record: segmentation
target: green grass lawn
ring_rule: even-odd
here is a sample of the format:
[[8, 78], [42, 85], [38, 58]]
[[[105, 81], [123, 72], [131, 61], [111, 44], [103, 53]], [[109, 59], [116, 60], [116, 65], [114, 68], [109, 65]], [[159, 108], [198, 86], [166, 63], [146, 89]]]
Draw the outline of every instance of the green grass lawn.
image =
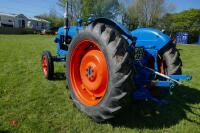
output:
[[192, 45], [178, 45], [183, 62], [183, 72], [188, 73], [193, 75], [193, 79], [188, 86], [181, 86], [176, 88], [173, 95], [167, 97], [169, 104], [162, 107], [156, 107], [149, 103], [136, 103], [120, 117], [108, 123], [99, 124], [95, 123], [82, 113], [75, 108], [69, 97], [69, 93], [66, 87], [66, 81], [62, 76], [65, 70], [62, 63], [55, 64], [55, 71], [57, 76], [62, 75], [52, 82], [43, 78], [41, 67], [41, 54], [43, 50], [51, 50], [55, 55], [56, 46], [53, 42], [53, 36], [27, 35], [0, 35], [0, 132], [17, 132], [21, 133], [34, 132], [84, 132], [88, 133], [92, 132], [103, 132], [107, 133], [114, 132], [178, 132], [182, 133], [185, 132], [200, 132], [200, 52], [200, 46]]

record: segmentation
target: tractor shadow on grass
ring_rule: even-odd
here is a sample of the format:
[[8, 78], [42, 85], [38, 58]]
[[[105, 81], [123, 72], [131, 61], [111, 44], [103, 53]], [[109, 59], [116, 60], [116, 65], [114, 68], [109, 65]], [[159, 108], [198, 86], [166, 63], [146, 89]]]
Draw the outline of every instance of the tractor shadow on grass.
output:
[[12, 133], [10, 131], [4, 130], [0, 130], [0, 133]]
[[[155, 106], [154, 104], [145, 102], [141, 102], [133, 103], [132, 107], [125, 112], [124, 112], [117, 118], [112, 120], [110, 123], [111, 124], [115, 127], [137, 128], [140, 129], [159, 129], [164, 127], [167, 128], [172, 126], [178, 123], [182, 120], [184, 119], [186, 120], [197, 124], [200, 125], [200, 114], [194, 112], [199, 112], [200, 108], [195, 107], [195, 105], [190, 105], [193, 104], [199, 104], [200, 102], [200, 91], [197, 89], [192, 88], [184, 86], [179, 86], [173, 90], [174, 94], [171, 96], [166, 97], [165, 99], [169, 101], [169, 104], [161, 106]], [[187, 116], [189, 113], [189, 117]]]
[[65, 73], [58, 72], [54, 73], [53, 80], [53, 81], [66, 80], [66, 76]]
[[6, 130], [4, 131], [5, 130], [0, 130], [0, 133], [11, 133], [11, 132]]

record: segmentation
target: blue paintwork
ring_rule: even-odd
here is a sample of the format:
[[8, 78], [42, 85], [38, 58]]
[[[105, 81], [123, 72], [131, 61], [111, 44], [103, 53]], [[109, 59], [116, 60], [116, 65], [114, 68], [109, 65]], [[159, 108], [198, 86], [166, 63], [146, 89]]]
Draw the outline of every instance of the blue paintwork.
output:
[[[160, 50], [166, 45], [170, 42], [170, 38], [166, 35], [164, 34], [160, 31], [150, 28], [140, 28], [131, 32], [132, 35], [137, 38], [136, 42], [135, 47], [144, 47], [145, 51], [143, 59], [138, 61], [134, 61], [133, 66], [135, 68], [136, 72], [133, 79], [135, 83], [138, 88], [133, 94], [133, 98], [137, 100], [139, 100], [144, 99], [153, 101], [157, 103], [157, 104], [161, 104], [162, 102], [152, 96], [149, 90], [148, 85], [152, 84], [152, 80], [154, 85], [154, 86], [158, 87], [171, 89], [178, 85], [176, 84], [178, 83], [164, 79], [161, 77], [157, 77], [157, 80], [155, 80], [155, 74], [141, 66], [144, 66], [152, 68], [152, 66], [155, 71], [158, 71], [158, 60], [157, 62], [158, 54], [159, 50]], [[191, 76], [189, 75], [168, 75], [172, 78], [176, 80], [191, 80]], [[148, 64], [151, 62], [149, 62], [150, 58], [151, 60], [152, 65]]]
[[84, 19], [78, 18], [77, 21], [77, 26], [80, 27], [82, 26], [83, 20]]
[[[145, 50], [144, 57], [142, 60], [134, 62], [134, 68], [135, 68], [137, 73], [135, 74], [134, 79], [135, 83], [140, 87], [144, 86], [144, 83], [141, 81], [146, 81], [145, 85], [146, 84], [150, 84], [150, 81], [155, 79], [155, 75], [153, 73], [146, 69], [142, 67], [141, 67], [140, 63], [144, 66], [150, 67], [154, 69], [156, 71], [158, 71], [158, 63], [157, 59], [158, 55], [158, 51], [164, 47], [164, 46], [170, 42], [170, 38], [166, 35], [164, 34], [160, 31], [150, 28], [140, 28], [131, 32], [132, 35], [137, 38], [135, 46], [138, 47], [144, 47]], [[165, 84], [161, 83], [157, 83], [156, 86], [161, 86], [166, 87], [166, 86], [170, 87], [172, 85], [167, 83]], [[149, 61], [151, 58], [152, 62], [151, 60], [153, 66], [149, 66]]]
[[[132, 52], [135, 48], [136, 47], [144, 47], [145, 51], [144, 50], [145, 53], [143, 59], [137, 61], [133, 59], [133, 68], [134, 68], [136, 72], [132, 80], [136, 84], [137, 88], [137, 91], [136, 91], [132, 94], [135, 100], [142, 100], [144, 99], [153, 101], [159, 104], [163, 103], [162, 102], [152, 96], [148, 88], [148, 86], [153, 80], [155, 86], [160, 87], [172, 88], [178, 85], [174, 82], [166, 80], [160, 77], [155, 78], [155, 74], [148, 70], [141, 66], [143, 66], [150, 67], [154, 69], [156, 71], [158, 71], [158, 63], [157, 59], [159, 50], [161, 49], [170, 42], [170, 38], [166, 35], [164, 34], [160, 31], [150, 28], [140, 28], [133, 31], [129, 31], [127, 28], [120, 24], [111, 20], [104, 18], [99, 18], [94, 20], [91, 16], [88, 20], [88, 23], [104, 23], [113, 27], [121, 33], [129, 43], [129, 52]], [[64, 27], [60, 27], [58, 31], [58, 35], [54, 40], [57, 44], [57, 59], [54, 60], [58, 62], [62, 62], [65, 60], [66, 54], [69, 52], [64, 49], [63, 50], [61, 46], [63, 42], [63, 38], [65, 34], [65, 30]], [[73, 39], [78, 33], [84, 29], [82, 25], [82, 19], [78, 19], [77, 22], [77, 26], [71, 26], [67, 27], [68, 31], [66, 32], [68, 36], [69, 36]], [[186, 75], [168, 75], [172, 78], [178, 80], [190, 80], [191, 78], [190, 76]], [[92, 74], [92, 72], [89, 68], [88, 72], [88, 76]], [[149, 60], [152, 59], [152, 65], [150, 66]]]
[[168, 76], [176, 80], [191, 80], [192, 78], [192, 76], [190, 75], [183, 74], [181, 75], [170, 75]]
[[[127, 28], [120, 24], [108, 19], [104, 18], [99, 18], [94, 20], [91, 16], [90, 18], [89, 16], [88, 21], [95, 23], [100, 22], [100, 23], [104, 23], [110, 25], [111, 25], [121, 32], [122, 35], [126, 36], [129, 40], [130, 42], [130, 40], [135, 41], [133, 36], [132, 36], [130, 31]], [[67, 52], [67, 51], [62, 49], [61, 46], [62, 41], [61, 36], [64, 36], [65, 35], [65, 31], [64, 27], [60, 27], [62, 28], [59, 28], [58, 32], [58, 36], [56, 37], [54, 41], [58, 44], [57, 49], [57, 55], [60, 56], [66, 56]], [[72, 26], [68, 27], [69, 30], [67, 34], [72, 38], [77, 35], [79, 31], [83, 30], [84, 28], [81, 23], [82, 23], [82, 19], [77, 19], [77, 26]]]
[[88, 70], [88, 76], [91, 76], [92, 74], [92, 69], [90, 67]]
[[138, 29], [137, 29], [131, 32], [132, 36], [136, 37], [137, 38], [136, 45], [137, 46], [144, 46], [146, 50], [147, 49], [152, 49], [159, 50], [163, 47], [168, 43], [169, 43], [170, 39], [169, 37], [160, 31], [155, 29], [149, 28], [140, 28]]
[[[67, 52], [67, 51], [61, 48], [62, 38], [61, 37], [65, 35], [65, 31], [64, 27], [60, 27], [62, 28], [59, 28], [58, 32], [58, 36], [56, 37], [54, 41], [57, 43], [57, 55], [60, 56], [66, 56]], [[83, 31], [83, 27], [81, 26], [71, 26], [69, 27], [68, 36], [70, 36], [72, 38], [78, 34], [82, 29]]]
[[200, 44], [200, 36], [199, 34], [198, 40], [198, 44]]
[[93, 17], [89, 17], [88, 19], [88, 23], [90, 23], [94, 22], [94, 18]]
[[174, 88], [177, 84], [175, 82], [171, 81], [155, 81], [155, 86], [157, 87], [170, 88]]

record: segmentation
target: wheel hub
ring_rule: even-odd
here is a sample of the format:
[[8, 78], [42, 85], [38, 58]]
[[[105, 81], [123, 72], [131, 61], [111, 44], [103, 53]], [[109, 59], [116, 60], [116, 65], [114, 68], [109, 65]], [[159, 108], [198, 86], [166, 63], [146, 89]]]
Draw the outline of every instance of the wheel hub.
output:
[[96, 50], [92, 50], [86, 54], [83, 58], [81, 62], [80, 69], [81, 77], [83, 84], [87, 89], [89, 91], [93, 91], [98, 90], [102, 82], [103, 78], [103, 76], [101, 76], [104, 70], [103, 70], [101, 66], [103, 62], [102, 61], [102, 53]]
[[95, 82], [96, 76], [96, 72], [97, 74], [96, 69], [96, 65], [92, 63], [89, 65], [88, 66], [86, 69], [86, 75], [89, 81], [93, 82], [94, 80]]

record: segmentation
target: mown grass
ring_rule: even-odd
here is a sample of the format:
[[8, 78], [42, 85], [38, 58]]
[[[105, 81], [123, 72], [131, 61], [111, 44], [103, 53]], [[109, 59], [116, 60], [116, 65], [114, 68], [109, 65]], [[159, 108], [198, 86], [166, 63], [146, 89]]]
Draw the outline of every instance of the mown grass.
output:
[[177, 87], [174, 91], [174, 95], [167, 97], [169, 104], [161, 107], [156, 107], [148, 103], [136, 103], [120, 117], [108, 123], [99, 124], [95, 123], [74, 107], [68, 95], [69, 93], [66, 87], [66, 83], [65, 78], [62, 77], [65, 70], [62, 63], [55, 64], [55, 70], [57, 77], [54, 81], [49, 81], [43, 78], [41, 70], [41, 64], [40, 60], [42, 51], [46, 49], [52, 51], [55, 55], [56, 46], [53, 42], [53, 36], [26, 35], [0, 35], [0, 132], [18, 132], [22, 133], [33, 132], [93, 132], [163, 132], [200, 132], [200, 59], [200, 46], [192, 45], [178, 45], [184, 65], [183, 68], [183, 72], [192, 74], [193, 78], [190, 85]]

